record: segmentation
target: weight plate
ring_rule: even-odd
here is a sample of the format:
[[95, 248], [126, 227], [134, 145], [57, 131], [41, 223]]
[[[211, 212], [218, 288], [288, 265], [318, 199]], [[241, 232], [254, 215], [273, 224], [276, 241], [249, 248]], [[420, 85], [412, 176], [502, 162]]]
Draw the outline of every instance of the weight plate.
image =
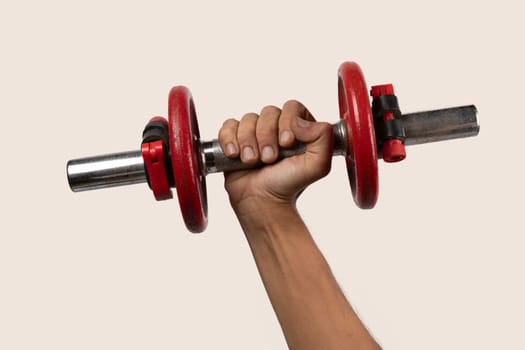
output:
[[357, 206], [363, 209], [373, 208], [377, 201], [378, 195], [378, 177], [377, 152], [373, 119], [367, 87], [361, 70], [355, 62], [345, 62], [339, 67], [338, 78], [338, 87], [340, 118], [344, 119], [347, 131], [348, 153], [346, 160], [348, 173], [353, 196]]
[[190, 91], [185, 86], [176, 86], [170, 91], [168, 108], [171, 157], [174, 180], [181, 211], [187, 228], [194, 233], [202, 232], [207, 227], [207, 197], [205, 176], [201, 169], [204, 169], [200, 155], [200, 137], [194, 104]]

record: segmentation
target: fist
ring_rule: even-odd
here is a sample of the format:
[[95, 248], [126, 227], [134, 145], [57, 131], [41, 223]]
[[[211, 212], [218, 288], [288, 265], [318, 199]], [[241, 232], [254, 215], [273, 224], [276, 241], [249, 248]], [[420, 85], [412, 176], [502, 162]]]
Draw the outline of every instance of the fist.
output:
[[[316, 122], [312, 115], [303, 104], [297, 101], [292, 100], [285, 103], [281, 109], [275, 106], [267, 106], [262, 109], [260, 114], [252, 113], [245, 114], [240, 120], [230, 119], [225, 121], [219, 133], [219, 142], [223, 151], [227, 157], [234, 158], [240, 157], [241, 161], [249, 165], [260, 163], [264, 166], [249, 170], [244, 170], [225, 174], [225, 187], [228, 192], [232, 206], [237, 210], [246, 204], [253, 208], [253, 205], [294, 204], [299, 194], [310, 184], [327, 175], [330, 170], [333, 145], [333, 133], [331, 125], [327, 123]], [[305, 144], [305, 153], [279, 160], [279, 149], [292, 147], [298, 142]]]

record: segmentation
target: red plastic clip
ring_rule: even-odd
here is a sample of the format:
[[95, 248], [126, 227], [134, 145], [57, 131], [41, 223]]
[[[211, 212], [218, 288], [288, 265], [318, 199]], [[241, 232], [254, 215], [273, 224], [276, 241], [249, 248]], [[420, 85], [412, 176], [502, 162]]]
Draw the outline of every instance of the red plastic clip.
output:
[[142, 144], [141, 149], [145, 167], [149, 178], [150, 185], [155, 197], [157, 201], [170, 199], [173, 197], [169, 182], [168, 180], [166, 168], [164, 162], [165, 156], [165, 152], [162, 141], [156, 141]]
[[[404, 145], [402, 141], [398, 139], [390, 139], [384, 141], [382, 148], [382, 157], [385, 162], [398, 162], [404, 160], [406, 157], [406, 150]], [[392, 84], [386, 84], [380, 85], [372, 86], [371, 91], [371, 95], [374, 99], [380, 96], [385, 95], [394, 95], [394, 89]], [[384, 114], [383, 120], [392, 120], [395, 118], [393, 113], [389, 112]]]

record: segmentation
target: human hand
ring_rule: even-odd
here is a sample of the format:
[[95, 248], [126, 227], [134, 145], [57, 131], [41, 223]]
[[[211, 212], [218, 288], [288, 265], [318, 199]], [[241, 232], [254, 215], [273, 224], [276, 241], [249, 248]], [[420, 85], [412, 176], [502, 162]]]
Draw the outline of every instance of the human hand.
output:
[[[241, 215], [267, 208], [283, 205], [295, 206], [296, 199], [308, 185], [327, 175], [330, 170], [333, 144], [333, 132], [330, 123], [317, 122], [302, 103], [292, 100], [285, 103], [281, 109], [274, 106], [265, 106], [260, 114], [250, 113], [244, 115], [240, 121], [229, 119], [225, 121], [219, 133], [219, 142], [225, 155], [231, 158], [240, 157], [242, 162], [253, 165], [261, 161], [265, 166], [247, 170], [225, 173], [225, 186], [234, 210]], [[298, 140], [306, 145], [306, 153], [277, 161], [278, 157], [279, 147], [285, 148], [293, 146]]]

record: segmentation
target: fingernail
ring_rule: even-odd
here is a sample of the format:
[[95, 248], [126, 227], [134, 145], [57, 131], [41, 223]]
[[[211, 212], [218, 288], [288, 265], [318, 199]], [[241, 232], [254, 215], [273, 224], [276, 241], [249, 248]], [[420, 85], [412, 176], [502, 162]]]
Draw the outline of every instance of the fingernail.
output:
[[226, 154], [229, 156], [234, 155], [236, 152], [236, 148], [234, 144], [232, 143], [228, 143], [226, 146]]
[[285, 130], [280, 133], [280, 142], [283, 143], [287, 143], [291, 141], [292, 137], [293, 137], [291, 132], [287, 130]]
[[262, 159], [265, 160], [269, 160], [273, 158], [274, 152], [273, 147], [269, 146], [265, 146], [262, 150]]
[[310, 122], [306, 120], [301, 118], [297, 118], [297, 124], [301, 127], [305, 127], [303, 128], [309, 127], [311, 123]]
[[253, 149], [251, 147], [247, 146], [248, 147], [244, 147], [243, 152], [243, 160], [250, 160], [254, 158], [255, 156]]

